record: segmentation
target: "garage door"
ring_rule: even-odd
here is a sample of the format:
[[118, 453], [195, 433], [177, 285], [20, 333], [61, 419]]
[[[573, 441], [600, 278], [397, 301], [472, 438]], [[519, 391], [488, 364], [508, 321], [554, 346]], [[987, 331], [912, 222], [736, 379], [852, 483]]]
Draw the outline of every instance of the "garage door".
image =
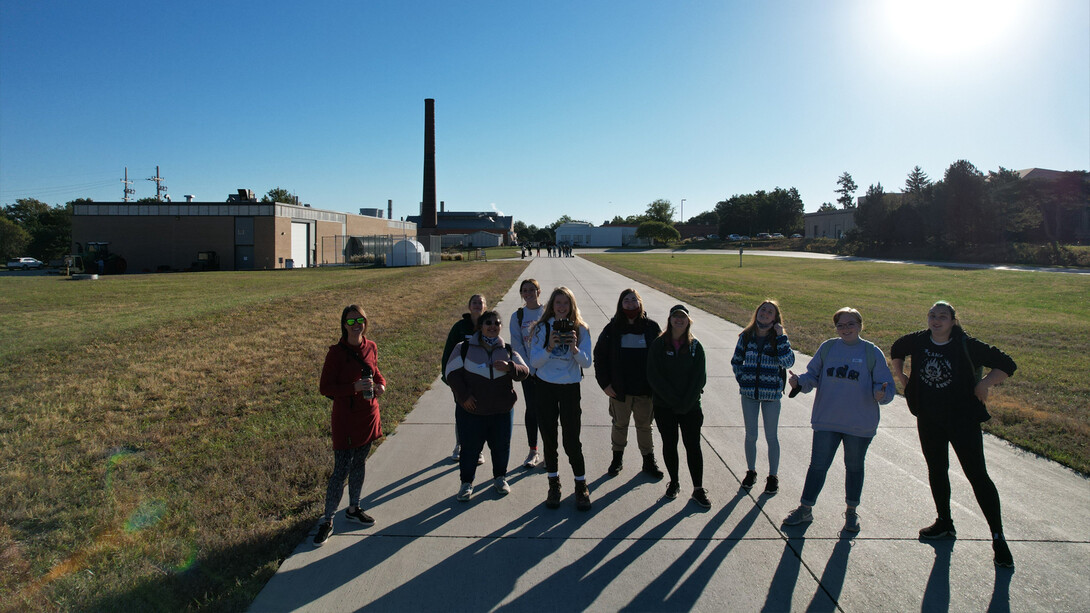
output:
[[307, 267], [308, 255], [310, 251], [309, 228], [309, 223], [291, 223], [291, 256], [294, 268], [302, 268]]

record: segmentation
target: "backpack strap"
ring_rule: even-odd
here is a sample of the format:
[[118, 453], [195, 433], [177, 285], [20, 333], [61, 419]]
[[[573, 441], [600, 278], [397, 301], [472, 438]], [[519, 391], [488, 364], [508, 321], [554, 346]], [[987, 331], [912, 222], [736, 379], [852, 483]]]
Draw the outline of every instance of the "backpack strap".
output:
[[524, 307], [519, 307], [516, 312], [517, 320], [521, 335], [521, 329], [523, 324], [524, 318]]

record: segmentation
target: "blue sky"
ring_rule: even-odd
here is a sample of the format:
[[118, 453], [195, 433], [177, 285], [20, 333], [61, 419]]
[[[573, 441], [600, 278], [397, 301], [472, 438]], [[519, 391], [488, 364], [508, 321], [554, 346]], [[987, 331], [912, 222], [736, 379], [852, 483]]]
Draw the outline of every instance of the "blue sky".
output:
[[898, 191], [915, 164], [937, 180], [956, 159], [967, 159], [981, 169], [1041, 167], [1068, 171], [1090, 169], [1090, 3], [1080, 0], [745, 2], [720, 1], [434, 2], [146, 2], [0, 1], [0, 206], [28, 196], [56, 204], [80, 197], [120, 201], [125, 166], [139, 198], [156, 194], [151, 178], [158, 164], [175, 201], [190, 193], [205, 201], [220, 201], [240, 187], [262, 193], [281, 185], [315, 207], [352, 212], [393, 202], [395, 218], [417, 213], [421, 196], [424, 98], [436, 98], [438, 194], [449, 210], [497, 210], [531, 224], [546, 225], [564, 214], [596, 223], [640, 212], [655, 198], [669, 199], [689, 217], [734, 194], [796, 186], [809, 212], [835, 199], [836, 177], [848, 170], [863, 193], [872, 182]]

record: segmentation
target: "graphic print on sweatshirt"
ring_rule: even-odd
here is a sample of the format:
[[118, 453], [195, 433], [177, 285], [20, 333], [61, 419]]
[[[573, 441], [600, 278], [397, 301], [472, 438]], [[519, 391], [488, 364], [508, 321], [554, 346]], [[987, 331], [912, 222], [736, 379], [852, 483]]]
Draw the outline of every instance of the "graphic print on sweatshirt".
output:
[[936, 349], [924, 347], [923, 352], [924, 358], [921, 370], [921, 381], [927, 386], [934, 389], [944, 389], [952, 383], [952, 363], [944, 351], [947, 346], [942, 346]]
[[858, 381], [861, 373], [866, 367], [865, 360], [861, 358], [852, 358], [850, 364], [844, 364], [840, 366], [829, 366], [826, 370], [826, 376], [831, 378], [844, 379], [851, 381]]

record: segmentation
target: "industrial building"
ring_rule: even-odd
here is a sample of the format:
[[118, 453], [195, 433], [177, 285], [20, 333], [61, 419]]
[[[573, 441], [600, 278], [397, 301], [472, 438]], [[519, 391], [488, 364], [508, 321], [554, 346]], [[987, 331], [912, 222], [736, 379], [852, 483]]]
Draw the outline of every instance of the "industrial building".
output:
[[239, 195], [232, 194], [226, 202], [145, 203], [115, 202], [74, 204], [72, 214], [72, 253], [83, 253], [89, 243], [109, 243], [109, 251], [124, 258], [129, 272], [147, 272], [201, 268], [197, 261], [208, 262], [208, 254], [214, 253], [220, 270], [238, 270], [298, 268], [347, 260], [344, 251], [354, 243], [345, 237], [388, 236], [395, 238], [416, 238], [416, 224], [368, 215], [358, 215], [278, 202], [258, 202], [250, 190], [239, 190]]

